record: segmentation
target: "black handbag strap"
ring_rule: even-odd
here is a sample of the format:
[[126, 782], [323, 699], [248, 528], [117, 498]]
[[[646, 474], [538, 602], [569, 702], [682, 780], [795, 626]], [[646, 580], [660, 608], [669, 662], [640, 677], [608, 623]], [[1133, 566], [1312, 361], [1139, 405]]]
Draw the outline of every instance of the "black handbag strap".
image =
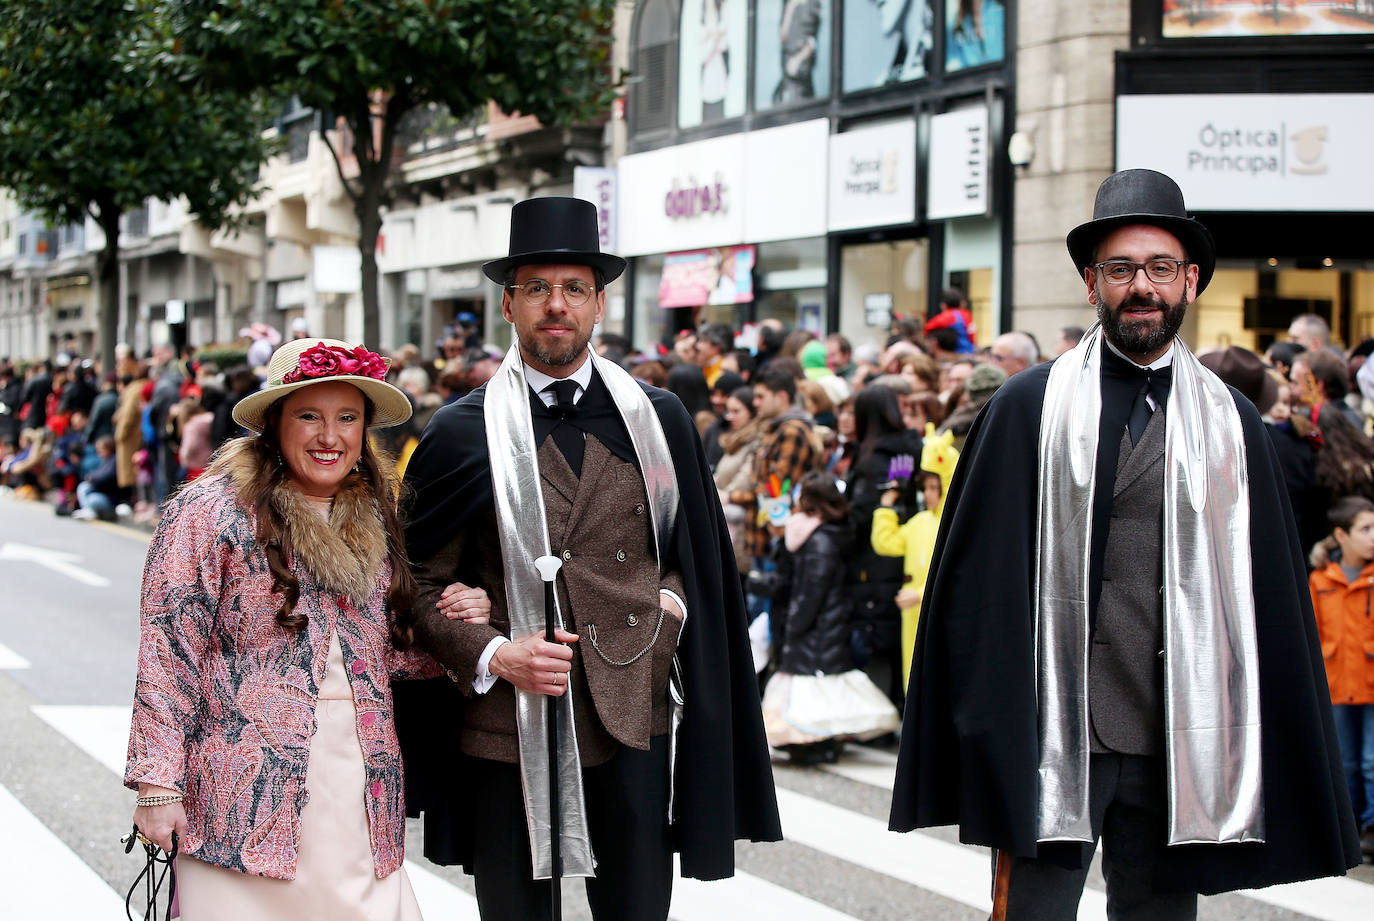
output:
[[[133, 899], [142, 884], [146, 901], [146, 906], [141, 921], [170, 921], [172, 908], [175, 900], [177, 884], [175, 862], [179, 847], [178, 836], [173, 831], [171, 852], [164, 854], [156, 844], [141, 838], [138, 826], [134, 825], [130, 834], [121, 839], [126, 854], [131, 852], [136, 843], [142, 843], [146, 859], [145, 865], [136, 877], [126, 896], [125, 904], [127, 921], [139, 921], [133, 914]], [[165, 883], [167, 887], [165, 913], [159, 914], [158, 898]], [[164, 866], [160, 874], [157, 868], [160, 863]]]

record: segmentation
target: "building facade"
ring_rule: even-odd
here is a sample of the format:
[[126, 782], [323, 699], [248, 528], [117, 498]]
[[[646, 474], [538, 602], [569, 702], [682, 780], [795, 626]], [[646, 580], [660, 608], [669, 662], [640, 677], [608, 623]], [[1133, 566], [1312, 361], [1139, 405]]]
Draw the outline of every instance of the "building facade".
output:
[[[949, 285], [966, 291], [983, 346], [1002, 330], [1024, 329], [1048, 346], [1063, 325], [1087, 326], [1095, 319], [1064, 249], [1065, 233], [1090, 216], [1096, 187], [1114, 169], [1149, 166], [1173, 175], [1219, 244], [1218, 272], [1182, 330], [1191, 345], [1239, 344], [1263, 350], [1299, 312], [1324, 315], [1346, 345], [1374, 335], [1374, 262], [1362, 232], [1374, 205], [1374, 184], [1365, 165], [1374, 133], [1374, 15], [1369, 4], [1306, 0], [1073, 0], [644, 0], [617, 12], [612, 64], [630, 75], [606, 124], [559, 130], [491, 108], [463, 122], [431, 109], [414, 113], [400, 133], [397, 171], [378, 246], [382, 349], [413, 341], [428, 356], [458, 315], [472, 314], [486, 342], [508, 345], [499, 291], [480, 274], [481, 263], [506, 253], [511, 204], [534, 195], [573, 194], [593, 200], [603, 213], [602, 246], [630, 258], [630, 271], [608, 289], [605, 327], [644, 347], [711, 319], [746, 329], [764, 319], [880, 344], [894, 317], [926, 315]], [[228, 342], [249, 322], [262, 319], [286, 333], [297, 318], [314, 334], [358, 339], [363, 326], [356, 220], [315, 112], [290, 106], [276, 125], [285, 149], [262, 169], [263, 193], [235, 232], [207, 234], [172, 204], [154, 203], [125, 219], [120, 335], [142, 352], [154, 341]], [[53, 230], [0, 198], [0, 356], [53, 355], [65, 336], [93, 338], [96, 323], [93, 255], [102, 240], [95, 226]], [[343, 127], [330, 125], [345, 176], [356, 175]]]
[[743, 328], [768, 318], [820, 333], [840, 330], [856, 342], [884, 339], [893, 317], [920, 317], [936, 308], [943, 287], [964, 289], [979, 328], [995, 330], [1009, 322], [1012, 187], [1006, 159], [997, 155], [1015, 119], [1015, 23], [1002, 0], [971, 3], [954, 0], [649, 0], [638, 5], [624, 32], [625, 64], [634, 73], [626, 98], [626, 129], [617, 154], [620, 252], [632, 259], [624, 330], [637, 342], [668, 341], [677, 331], [711, 319]]

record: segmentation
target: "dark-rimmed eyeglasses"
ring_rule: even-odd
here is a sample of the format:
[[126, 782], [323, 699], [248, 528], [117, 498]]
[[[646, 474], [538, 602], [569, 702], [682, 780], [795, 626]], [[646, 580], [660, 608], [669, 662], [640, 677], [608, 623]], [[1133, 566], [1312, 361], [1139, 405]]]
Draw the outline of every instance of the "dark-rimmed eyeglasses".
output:
[[506, 289], [520, 292], [526, 302], [532, 306], [541, 306], [548, 302], [555, 288], [561, 288], [563, 300], [570, 306], [575, 307], [585, 304], [596, 290], [591, 283], [579, 280], [575, 280], [562, 284], [552, 284], [542, 279], [531, 279], [520, 285], [508, 285]]
[[1185, 260], [1160, 258], [1141, 263], [1123, 259], [1115, 259], [1093, 264], [1095, 268], [1101, 273], [1108, 284], [1119, 285], [1131, 283], [1139, 271], [1144, 270], [1147, 280], [1161, 284], [1171, 283], [1176, 280], [1182, 267], [1189, 263]]

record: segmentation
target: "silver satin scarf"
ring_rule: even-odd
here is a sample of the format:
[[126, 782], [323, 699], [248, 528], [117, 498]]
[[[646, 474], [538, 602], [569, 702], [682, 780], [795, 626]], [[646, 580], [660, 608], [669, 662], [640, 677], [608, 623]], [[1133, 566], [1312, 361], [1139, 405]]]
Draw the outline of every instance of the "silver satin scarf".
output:
[[[1167, 411], [1163, 516], [1163, 585], [1168, 844], [1263, 841], [1263, 827], [1258, 670], [1250, 544], [1248, 480], [1241, 422], [1228, 388], [1176, 338]], [[1042, 412], [1038, 472], [1038, 505], [1034, 624], [1040, 743], [1038, 841], [1090, 842], [1088, 686], [1090, 545], [1101, 401], [1101, 350], [1106, 347], [1099, 324], [1051, 368]]]
[[[517, 342], [487, 385], [484, 414], [512, 640], [544, 632], [544, 586], [533, 560], [551, 553], [527, 384]], [[626, 371], [588, 351], [624, 421], [643, 470], [660, 569], [674, 524], [678, 494], [672, 459], [657, 417], [645, 393]], [[515, 689], [516, 713], [522, 778], [534, 879], [552, 878], [552, 821], [549, 795], [546, 696]], [[595, 863], [589, 835], [573, 713], [571, 685], [558, 700], [559, 720], [558, 753], [562, 876], [593, 876]], [[557, 625], [563, 629], [565, 622], [555, 594]]]

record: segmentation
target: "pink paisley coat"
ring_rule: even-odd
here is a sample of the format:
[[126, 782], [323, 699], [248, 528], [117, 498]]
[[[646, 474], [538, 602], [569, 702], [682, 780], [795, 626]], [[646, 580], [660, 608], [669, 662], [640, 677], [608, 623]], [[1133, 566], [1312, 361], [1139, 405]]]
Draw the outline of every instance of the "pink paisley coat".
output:
[[[139, 664], [125, 784], [133, 789], [142, 782], [182, 791], [189, 824], [181, 850], [209, 864], [283, 880], [295, 877], [310, 739], [315, 729], [316, 693], [324, 677], [331, 635], [337, 631], [353, 691], [367, 782], [360, 794], [367, 813], [377, 878], [386, 877], [402, 864], [405, 819], [400, 752], [393, 724], [390, 676], [432, 677], [443, 670], [422, 652], [399, 653], [389, 642], [386, 595], [391, 569], [383, 555], [379, 566], [363, 569], [352, 559], [328, 561], [336, 574], [351, 562], [356, 597], [322, 582], [302, 560], [300, 547], [291, 565], [301, 587], [297, 610], [306, 609], [309, 626], [294, 634], [275, 623], [278, 602], [263, 550], [255, 541], [255, 515], [238, 503], [232, 474], [202, 476], [170, 502], [149, 550], [142, 589]], [[350, 507], [340, 492], [327, 529], [347, 533]]]

